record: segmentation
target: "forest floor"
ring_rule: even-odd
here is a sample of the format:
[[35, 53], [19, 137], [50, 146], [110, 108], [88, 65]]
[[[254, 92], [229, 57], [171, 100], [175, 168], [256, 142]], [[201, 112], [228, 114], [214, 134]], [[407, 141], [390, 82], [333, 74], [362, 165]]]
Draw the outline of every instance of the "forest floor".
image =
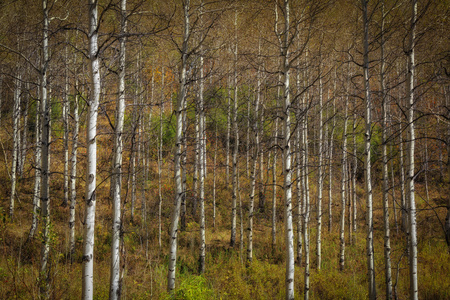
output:
[[[143, 223], [141, 217], [141, 201], [136, 204], [136, 222], [130, 222], [128, 203], [124, 221], [123, 278], [122, 287], [123, 299], [284, 299], [285, 255], [282, 191], [278, 188], [277, 211], [278, 222], [276, 247], [272, 250], [271, 229], [271, 187], [266, 187], [266, 212], [256, 212], [254, 222], [254, 257], [251, 264], [246, 263], [246, 238], [248, 195], [242, 192], [244, 240], [243, 251], [239, 246], [239, 214], [237, 244], [233, 249], [229, 247], [230, 227], [231, 195], [222, 177], [218, 179], [217, 194], [216, 225], [213, 229], [212, 210], [212, 171], [206, 181], [207, 248], [206, 271], [202, 276], [197, 273], [199, 246], [199, 226], [192, 216], [188, 215], [186, 230], [179, 233], [176, 291], [172, 296], [166, 293], [168, 258], [168, 231], [172, 207], [172, 189], [170, 184], [163, 185], [162, 234], [162, 249], [158, 244], [158, 200], [157, 178], [150, 182], [147, 194], [147, 223]], [[322, 250], [322, 268], [318, 271], [316, 264], [316, 212], [313, 200], [310, 225], [311, 249], [311, 299], [367, 299], [365, 212], [364, 191], [358, 186], [358, 228], [351, 244], [346, 228], [345, 270], [339, 272], [339, 201], [337, 193], [333, 210], [333, 229], [328, 233], [328, 214], [323, 215]], [[20, 201], [17, 206], [14, 222], [8, 219], [7, 210], [9, 204], [7, 175], [3, 175], [0, 208], [0, 299], [38, 299], [41, 238], [40, 231], [33, 240], [27, 240], [31, 222], [32, 177], [22, 179], [20, 183]], [[445, 242], [442, 223], [445, 218], [445, 191], [437, 186], [430, 187], [428, 200], [423, 196], [425, 192], [423, 184], [417, 184], [418, 228], [418, 268], [419, 298], [424, 299], [450, 299], [450, 255]], [[84, 204], [80, 199], [77, 204], [76, 241], [76, 252], [71, 258], [68, 254], [68, 208], [61, 206], [62, 199], [61, 178], [52, 182], [52, 228], [50, 276], [51, 284], [51, 295], [53, 299], [79, 299], [81, 294], [82, 223], [84, 212]], [[107, 299], [109, 292], [111, 205], [108, 195], [109, 184], [98, 188], [95, 240], [94, 289], [95, 299]], [[393, 213], [391, 209], [391, 226], [392, 274], [395, 294], [398, 299], [408, 299], [409, 271], [405, 249], [406, 241], [405, 234], [395, 226]], [[383, 242], [383, 225], [380, 187], [376, 186], [374, 197], [375, 260], [377, 292], [380, 299], [385, 297]], [[304, 260], [300, 266], [296, 261], [295, 276], [295, 299], [303, 299], [304, 283]], [[243, 192], [248, 183], [244, 178], [242, 182]], [[81, 199], [83, 193], [80, 187], [77, 191]], [[327, 195], [324, 200], [324, 211], [328, 202]], [[311, 200], [316, 195], [313, 186]], [[167, 183], [171, 179], [167, 173]]]

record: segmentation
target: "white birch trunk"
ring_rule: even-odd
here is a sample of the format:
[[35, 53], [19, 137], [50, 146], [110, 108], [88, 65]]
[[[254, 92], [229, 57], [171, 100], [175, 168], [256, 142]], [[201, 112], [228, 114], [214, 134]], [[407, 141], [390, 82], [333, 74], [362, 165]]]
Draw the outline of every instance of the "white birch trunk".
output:
[[[64, 193], [63, 206], [66, 207], [69, 201], [69, 78], [68, 69], [66, 66], [65, 71], [64, 98], [63, 99], [62, 113], [64, 134], [63, 138], [64, 154], [64, 168], [63, 173], [64, 185], [63, 190], [64, 188]], [[66, 46], [65, 48], [65, 56], [66, 62], [68, 59], [68, 51]]]
[[69, 253], [72, 264], [73, 257], [74, 252], [75, 254], [75, 232], [76, 192], [77, 161], [78, 142], [79, 128], [79, 112], [78, 114], [79, 106], [79, 97], [77, 89], [78, 87], [78, 81], [75, 84], [74, 110], [73, 114], [74, 118], [74, 124], [72, 136], [72, 144], [71, 163], [70, 186], [70, 194], [69, 217]]
[[112, 230], [110, 277], [110, 282], [109, 299], [120, 299], [121, 295], [120, 268], [120, 244], [122, 229], [121, 191], [122, 183], [122, 164], [123, 142], [123, 133], [125, 109], [125, 100], [126, 96], [125, 92], [126, 60], [126, 39], [125, 35], [127, 29], [126, 0], [121, 0], [120, 4], [121, 22], [121, 36], [119, 40], [120, 47], [119, 52], [119, 78], [118, 98], [116, 103], [115, 134], [114, 138], [113, 175], [114, 179], [113, 193]]
[[257, 78], [257, 86], [257, 95], [255, 105], [255, 120], [253, 126], [253, 131], [255, 143], [252, 155], [251, 181], [251, 188], [250, 195], [249, 208], [248, 233], [247, 256], [247, 262], [251, 263], [253, 258], [253, 221], [254, 207], [254, 203], [256, 184], [256, 171], [259, 149], [259, 133], [258, 122], [259, 116], [260, 94], [260, 87], [261, 83], [260, 78], [260, 70], [258, 67]]
[[[319, 138], [318, 136], [319, 143], [319, 155], [318, 178], [318, 187], [317, 210], [317, 226], [316, 247], [317, 265], [317, 269], [320, 270], [322, 257], [321, 256], [321, 248], [322, 216], [322, 210], [323, 176], [323, 115], [323, 89], [322, 78], [320, 77], [319, 82]], [[321, 74], [318, 76], [322, 76]]]
[[328, 226], [328, 231], [331, 232], [332, 228], [332, 218], [333, 214], [332, 210], [333, 204], [333, 161], [334, 139], [334, 133], [336, 126], [336, 103], [335, 98], [337, 97], [333, 97], [333, 107], [332, 126], [330, 134], [329, 143], [329, 167], [328, 165], [329, 173], [329, 188], [328, 193], [329, 191], [328, 215], [329, 213]]
[[43, 0], [43, 48], [42, 74], [41, 114], [42, 112], [41, 120], [42, 124], [41, 135], [42, 133], [41, 146], [42, 163], [41, 170], [41, 187], [40, 194], [42, 207], [41, 214], [43, 222], [43, 238], [41, 252], [41, 266], [40, 275], [41, 293], [44, 297], [48, 297], [49, 288], [48, 267], [48, 261], [50, 249], [49, 237], [50, 223], [50, 210], [49, 187], [49, 171], [50, 155], [49, 151], [50, 143], [50, 104], [47, 95], [48, 84], [47, 73], [49, 61], [48, 40], [48, 33], [49, 21], [47, 4], [47, 0]]
[[286, 299], [290, 300], [294, 298], [294, 242], [293, 231], [292, 208], [292, 186], [291, 145], [290, 139], [291, 129], [291, 122], [290, 118], [291, 110], [290, 87], [290, 64], [289, 59], [290, 55], [289, 51], [290, 41], [290, 13], [289, 0], [284, 0], [284, 4], [283, 11], [285, 19], [283, 34], [283, 39], [281, 47], [281, 57], [282, 61], [281, 70], [283, 83], [282, 92], [283, 97], [284, 139], [283, 151], [284, 153], [283, 162], [284, 167], [283, 171], [284, 175], [285, 209], [285, 234], [286, 256], [286, 276], [285, 280], [286, 288]]
[[229, 85], [227, 89], [227, 127], [226, 148], [226, 185], [228, 188], [229, 180], [229, 173], [230, 165], [229, 167], [230, 161], [230, 148], [231, 118], [231, 100], [230, 89], [231, 81], [230, 77], [228, 77], [228, 81]]
[[342, 141], [343, 139], [342, 154], [342, 162], [341, 191], [341, 205], [340, 228], [340, 242], [339, 263], [339, 267], [342, 272], [345, 267], [345, 227], [346, 201], [347, 201], [346, 197], [348, 194], [346, 189], [347, 173], [347, 135], [348, 113], [348, 96], [346, 96], [345, 105], [345, 111]]
[[158, 192], [159, 196], [158, 207], [158, 240], [159, 250], [161, 254], [162, 248], [162, 205], [163, 201], [162, 192], [162, 170], [163, 156], [162, 158], [163, 150], [163, 114], [164, 100], [165, 78], [165, 71], [163, 66], [161, 73], [161, 88], [160, 111], [160, 130], [159, 134], [158, 157]]
[[410, 238], [409, 245], [410, 259], [409, 263], [410, 271], [410, 299], [418, 299], [417, 256], [417, 242], [415, 191], [415, 184], [414, 180], [415, 172], [415, 163], [414, 159], [415, 149], [414, 107], [415, 100], [414, 95], [415, 65], [415, 37], [417, 18], [417, 0], [411, 0], [410, 4], [412, 9], [411, 18], [411, 22], [409, 42], [408, 61], [408, 70], [406, 83], [407, 89], [406, 87], [408, 102], [408, 109], [407, 113], [408, 121], [408, 146], [407, 155], [408, 159], [407, 176], [407, 190], [409, 203], [409, 226]]
[[100, 64], [98, 54], [98, 34], [97, 30], [98, 22], [97, 0], [89, 0], [89, 42], [89, 52], [90, 66], [91, 86], [88, 115], [86, 130], [87, 159], [86, 174], [85, 209], [85, 215], [82, 266], [82, 299], [93, 299], [93, 294], [94, 242], [95, 217], [96, 199], [96, 181], [97, 149], [96, 139], [97, 131], [97, 121], [99, 101], [101, 88], [100, 77]]
[[364, 33], [363, 42], [363, 54], [364, 60], [363, 65], [365, 97], [365, 117], [366, 121], [365, 128], [365, 173], [366, 195], [366, 200], [367, 214], [366, 218], [367, 238], [367, 255], [368, 277], [368, 282], [369, 300], [376, 300], [375, 265], [374, 260], [373, 237], [373, 206], [371, 174], [371, 125], [372, 127], [371, 118], [371, 96], [369, 82], [369, 51], [368, 47], [369, 41], [369, 25], [367, 7], [368, 0], [362, 0], [363, 16], [363, 29]]
[[35, 178], [33, 192], [33, 208], [32, 223], [28, 238], [33, 238], [38, 225], [39, 216], [40, 212], [40, 194], [41, 172], [41, 117], [40, 102], [41, 101], [37, 100], [36, 105], [36, 110], [35, 133], [35, 167], [34, 165], [35, 173]]
[[13, 109], [13, 147], [11, 167], [11, 190], [9, 212], [9, 217], [13, 220], [14, 216], [15, 200], [16, 194], [17, 174], [18, 168], [20, 140], [19, 133], [19, 125], [20, 111], [21, 77], [19, 73], [14, 81], [14, 95], [13, 102], [14, 100]]
[[[205, 272], [206, 240], [205, 208], [205, 163], [206, 152], [205, 154], [205, 145], [206, 141], [205, 136], [205, 126], [204, 103], [204, 99], [203, 95], [204, 91], [204, 74], [203, 70], [204, 66], [203, 52], [203, 47], [200, 47], [200, 65], [199, 98], [199, 137], [200, 137], [198, 146], [199, 148], [199, 157], [200, 165], [199, 163], [200, 188], [199, 192], [200, 196], [199, 203], [200, 201], [200, 244], [199, 267], [199, 273], [202, 274]], [[203, 1], [202, 1], [200, 10], [200, 18], [202, 18], [203, 8]]]
[[384, 49], [385, 51], [384, 26], [386, 15], [384, 9], [384, 0], [382, 4], [381, 36], [380, 47], [381, 54], [380, 61], [380, 79], [382, 102], [382, 143], [383, 141], [382, 150], [382, 158], [383, 164], [382, 168], [383, 178], [383, 212], [384, 234], [384, 250], [385, 272], [386, 295], [386, 299], [392, 299], [392, 285], [391, 266], [390, 251], [391, 253], [390, 244], [390, 235], [389, 212], [389, 184], [387, 142], [387, 129], [388, 125], [387, 121], [388, 115], [387, 110], [388, 104], [387, 106], [388, 97], [386, 92], [385, 77], [385, 62]]
[[[20, 153], [21, 155], [18, 162], [19, 163], [17, 172], [20, 177], [22, 177], [28, 148], [28, 117], [29, 103], [29, 99], [30, 97], [28, 92], [24, 94], [23, 105], [24, 109], [23, 116], [23, 127], [22, 134], [19, 146], [20, 146]], [[26, 91], [30, 91], [30, 86], [29, 82], [27, 82], [25, 87]]]
[[188, 41], [190, 33], [189, 21], [190, 5], [190, 0], [185, 0], [183, 3], [184, 15], [184, 23], [183, 42], [181, 52], [181, 62], [179, 94], [177, 103], [176, 118], [176, 140], [174, 160], [174, 168], [175, 198], [172, 218], [170, 232], [169, 259], [168, 274], [168, 291], [171, 292], [175, 289], [176, 267], [177, 251], [177, 244], [178, 224], [182, 199], [184, 194], [184, 191], [182, 186], [181, 161], [182, 151], [183, 115], [183, 111], [186, 100], [187, 76]]
[[238, 50], [237, 27], [237, 10], [235, 10], [235, 17], [234, 21], [235, 33], [235, 40], [234, 63], [234, 78], [233, 87], [234, 91], [233, 124], [233, 129], [235, 136], [235, 142], [233, 150], [232, 165], [233, 163], [232, 186], [232, 202], [231, 223], [230, 246], [234, 247], [236, 240], [236, 208], [238, 183], [237, 174], [238, 173], [237, 166], [237, 158], [239, 146], [239, 135], [237, 119], [238, 107], [238, 83], [237, 64]]

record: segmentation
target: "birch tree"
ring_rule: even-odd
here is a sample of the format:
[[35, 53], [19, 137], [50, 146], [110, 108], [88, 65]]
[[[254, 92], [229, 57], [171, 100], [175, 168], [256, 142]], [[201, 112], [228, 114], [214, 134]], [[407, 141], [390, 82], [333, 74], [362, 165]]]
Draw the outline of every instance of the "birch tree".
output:
[[407, 95], [408, 103], [407, 101], [408, 135], [408, 145], [407, 156], [408, 160], [407, 175], [407, 190], [409, 203], [408, 207], [409, 211], [409, 251], [410, 285], [410, 299], [418, 299], [417, 256], [417, 233], [416, 214], [415, 191], [415, 163], [414, 159], [415, 151], [415, 134], [414, 119], [415, 97], [414, 91], [415, 69], [416, 68], [415, 59], [416, 32], [417, 20], [417, 0], [410, 0], [411, 10], [410, 29], [409, 36], [408, 63], [406, 86]]
[[363, 64], [365, 100], [365, 142], [364, 159], [366, 199], [367, 215], [366, 214], [367, 242], [366, 249], [367, 253], [368, 279], [369, 300], [376, 300], [375, 268], [373, 242], [373, 198], [372, 193], [371, 170], [371, 111], [372, 107], [371, 100], [371, 95], [369, 81], [369, 30], [368, 5], [368, 0], [362, 0], [362, 12], [363, 30], [364, 34], [363, 39]]
[[114, 151], [113, 172], [114, 180], [111, 181], [114, 183], [113, 190], [112, 235], [111, 254], [110, 279], [110, 288], [109, 295], [110, 299], [120, 299], [121, 294], [120, 271], [120, 244], [122, 228], [122, 224], [121, 215], [122, 215], [121, 202], [122, 170], [123, 135], [125, 108], [125, 83], [126, 69], [125, 65], [126, 61], [126, 39], [127, 23], [126, 0], [121, 0], [120, 4], [121, 24], [121, 35], [119, 38], [120, 49], [119, 47], [119, 84], [118, 97], [116, 105], [116, 114]]
[[88, 4], [89, 16], [89, 31], [88, 36], [91, 85], [91, 89], [88, 104], [89, 108], [86, 129], [87, 160], [86, 173], [85, 208], [85, 215], [82, 266], [82, 299], [93, 299], [93, 287], [94, 248], [94, 240], [96, 197], [96, 180], [97, 152], [96, 136], [97, 134], [97, 121], [99, 101], [101, 88], [100, 75], [100, 63], [98, 53], [98, 5], [97, 0], [89, 0]]
[[20, 104], [21, 84], [21, 75], [18, 73], [14, 81], [13, 116], [13, 149], [11, 165], [11, 190], [9, 211], [9, 215], [11, 219], [13, 219], [14, 213], [16, 190], [18, 168], [20, 140], [19, 133]]
[[388, 168], [387, 145], [387, 129], [388, 125], [387, 100], [387, 96], [385, 80], [385, 38], [384, 34], [385, 28], [385, 21], [386, 15], [385, 13], [384, 0], [381, 5], [381, 23], [380, 46], [380, 79], [382, 103], [382, 156], [383, 164], [382, 168], [383, 178], [383, 212], [384, 234], [384, 249], [385, 271], [386, 299], [392, 299], [392, 281], [391, 274], [390, 243], [389, 205], [389, 179]]
[[48, 97], [47, 99], [48, 81], [47, 75], [49, 60], [49, 49], [48, 45], [49, 23], [47, 0], [43, 0], [43, 41], [42, 56], [43, 54], [41, 73], [41, 109], [42, 117], [41, 115], [42, 127], [41, 132], [42, 136], [41, 141], [42, 160], [41, 171], [41, 186], [40, 195], [42, 207], [41, 214], [43, 222], [43, 238], [41, 252], [41, 267], [40, 274], [41, 292], [44, 297], [49, 297], [48, 293], [50, 288], [49, 286], [48, 269], [48, 263], [50, 248], [50, 243], [49, 238], [50, 232], [50, 209], [49, 188], [50, 142], [50, 105]]
[[188, 44], [190, 32], [190, 17], [190, 0], [184, 0], [183, 3], [184, 18], [183, 33], [183, 41], [181, 49], [181, 59], [180, 80], [179, 93], [177, 101], [177, 109], [175, 110], [176, 120], [175, 150], [174, 161], [175, 198], [172, 217], [170, 232], [169, 259], [168, 274], [168, 291], [170, 292], [174, 290], [175, 286], [176, 268], [178, 223], [180, 213], [181, 203], [184, 192], [182, 187], [181, 168], [181, 159], [182, 153], [181, 149], [182, 143], [183, 121], [183, 111], [185, 106], [187, 82], [187, 74]]
[[76, 80], [75, 87], [74, 107], [73, 112], [74, 123], [72, 135], [72, 143], [71, 162], [70, 185], [70, 193], [69, 216], [69, 253], [72, 261], [75, 250], [75, 220], [76, 198], [77, 192], [76, 187], [77, 165], [78, 139], [79, 141], [79, 97], [77, 89], [78, 89], [78, 80]]
[[236, 213], [238, 181], [237, 176], [238, 171], [237, 167], [237, 163], [239, 146], [239, 135], [237, 119], [238, 109], [238, 75], [237, 66], [238, 50], [237, 27], [237, 10], [235, 10], [235, 16], [234, 20], [235, 34], [234, 64], [233, 85], [233, 89], [234, 93], [233, 98], [233, 129], [235, 137], [233, 152], [232, 162], [233, 166], [232, 172], [232, 202], [231, 223], [230, 246], [234, 247], [236, 240]]
[[283, 163], [285, 204], [285, 233], [286, 255], [286, 276], [285, 280], [286, 288], [286, 299], [294, 299], [294, 257], [292, 207], [292, 179], [291, 156], [291, 143], [290, 134], [291, 122], [290, 118], [291, 112], [290, 83], [290, 54], [289, 47], [291, 42], [290, 31], [290, 11], [289, 0], [284, 0], [283, 9], [282, 11], [284, 16], [284, 25], [282, 37], [282, 42], [280, 51], [282, 63], [281, 61], [282, 86], [284, 130], [283, 157], [284, 162]]

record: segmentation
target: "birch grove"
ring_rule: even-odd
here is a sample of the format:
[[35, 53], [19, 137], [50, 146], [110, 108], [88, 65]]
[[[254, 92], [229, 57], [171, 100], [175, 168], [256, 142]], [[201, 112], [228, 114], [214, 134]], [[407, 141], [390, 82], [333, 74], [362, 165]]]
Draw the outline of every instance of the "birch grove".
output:
[[450, 238], [448, 198], [450, 135], [449, 117], [450, 87], [447, 34], [450, 30], [447, 5], [441, 1], [377, 1], [341, 2], [293, 0], [233, 1], [185, 0], [150, 1], [134, 0], [100, 1], [14, 0], [0, 4], [0, 183], [0, 248], [1, 299], [25, 298], [194, 299], [361, 299], [387, 299], [450, 298], [448, 253]]

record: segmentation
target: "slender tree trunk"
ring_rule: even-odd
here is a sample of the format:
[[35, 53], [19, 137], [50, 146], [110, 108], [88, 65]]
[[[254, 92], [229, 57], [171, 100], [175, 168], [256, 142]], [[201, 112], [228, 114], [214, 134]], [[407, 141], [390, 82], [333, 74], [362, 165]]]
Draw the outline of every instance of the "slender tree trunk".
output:
[[345, 211], [348, 192], [346, 189], [347, 173], [347, 135], [348, 113], [348, 96], [346, 96], [345, 105], [345, 111], [342, 141], [343, 139], [342, 154], [342, 166], [341, 189], [341, 207], [340, 230], [340, 243], [339, 266], [340, 270], [343, 271], [345, 267]]
[[410, 239], [409, 243], [410, 259], [409, 265], [410, 269], [410, 299], [418, 299], [417, 256], [417, 242], [415, 191], [415, 184], [414, 180], [415, 174], [415, 163], [414, 159], [415, 149], [414, 107], [415, 100], [414, 95], [415, 66], [415, 35], [417, 19], [417, 0], [411, 0], [410, 4], [412, 9], [411, 18], [411, 28], [409, 40], [408, 63], [408, 70], [406, 83], [407, 87], [408, 107], [407, 115], [408, 119], [408, 146], [407, 155], [408, 159], [407, 178], [407, 190], [409, 201], [409, 225]]
[[[302, 167], [302, 145], [303, 123], [303, 117], [300, 105], [299, 104], [297, 111], [297, 117], [296, 119], [298, 126], [296, 130], [296, 136], [297, 166], [296, 170], [297, 170], [297, 225], [297, 262], [300, 267], [302, 263], [303, 241], [302, 229], [303, 217], [303, 207], [302, 196], [305, 191], [302, 192]], [[297, 78], [297, 87], [300, 91], [300, 79], [298, 73]]]
[[237, 27], [237, 9], [235, 12], [234, 26], [235, 28], [235, 39], [234, 62], [234, 92], [233, 123], [235, 138], [232, 161], [233, 166], [232, 183], [233, 187], [232, 190], [232, 202], [231, 223], [230, 246], [234, 247], [236, 240], [236, 213], [237, 191], [238, 187], [237, 186], [238, 181], [237, 178], [238, 169], [237, 168], [237, 158], [239, 146], [239, 135], [237, 119], [238, 109], [238, 82], [237, 66], [238, 50]]
[[19, 156], [20, 139], [19, 134], [19, 125], [20, 111], [21, 77], [19, 73], [14, 81], [14, 89], [13, 120], [13, 147], [11, 173], [11, 190], [9, 211], [9, 215], [12, 220], [14, 216], [15, 201], [16, 193], [17, 176]]
[[28, 119], [29, 101], [30, 95], [29, 97], [30, 84], [27, 82], [25, 86], [26, 92], [23, 98], [23, 105], [24, 109], [23, 116], [23, 126], [21, 142], [20, 147], [21, 156], [18, 162], [19, 163], [17, 172], [20, 178], [21, 177], [22, 177], [26, 160], [26, 156], [28, 148]]
[[[68, 69], [66, 66], [65, 71], [65, 82], [63, 103], [62, 112], [63, 123], [64, 133], [63, 141], [64, 151], [64, 168], [63, 172], [64, 184], [64, 197], [62, 205], [65, 207], [68, 205], [69, 197], [69, 78]], [[68, 60], [68, 51], [66, 46], [65, 49], [65, 59]]]
[[247, 101], [247, 128], [246, 147], [246, 172], [248, 179], [250, 176], [250, 166], [249, 168], [250, 160], [250, 128], [252, 127], [250, 123], [250, 113], [251, 105], [250, 101]]
[[253, 257], [253, 223], [254, 203], [256, 184], [256, 171], [259, 149], [259, 133], [258, 122], [259, 116], [260, 94], [260, 87], [261, 83], [260, 78], [260, 71], [258, 67], [257, 78], [258, 84], [255, 106], [255, 120], [253, 125], [254, 145], [252, 155], [251, 181], [250, 201], [249, 206], [248, 234], [247, 255], [247, 262], [251, 264]]
[[41, 118], [42, 125], [41, 134], [42, 134], [41, 145], [42, 164], [41, 169], [41, 188], [40, 193], [42, 208], [41, 213], [43, 224], [43, 235], [41, 253], [41, 263], [40, 278], [41, 294], [44, 298], [48, 298], [50, 289], [49, 282], [48, 264], [50, 248], [50, 210], [49, 187], [49, 171], [50, 155], [49, 151], [50, 143], [50, 105], [49, 100], [47, 97], [48, 82], [47, 73], [49, 61], [48, 42], [48, 30], [49, 22], [47, 0], [43, 0], [43, 63], [41, 77], [42, 75], [41, 110], [42, 115]]
[[[317, 224], [316, 247], [317, 265], [317, 269], [320, 270], [322, 258], [321, 253], [321, 247], [322, 243], [321, 239], [322, 225], [322, 205], [323, 181], [324, 177], [323, 172], [323, 89], [322, 78], [320, 77], [319, 80], [319, 138], [318, 136], [319, 144], [319, 155], [318, 178], [318, 187], [317, 210], [317, 218], [316, 216]], [[322, 76], [321, 74], [318, 76]]]
[[212, 190], [213, 210], [213, 227], [215, 230], [216, 226], [216, 175], [217, 157], [218, 137], [218, 131], [217, 124], [216, 122], [215, 129], [215, 141], [214, 150], [213, 169], [213, 186]]
[[36, 105], [36, 110], [35, 133], [35, 167], [34, 165], [35, 173], [35, 178], [33, 192], [33, 208], [32, 223], [28, 238], [33, 238], [38, 225], [39, 216], [40, 212], [40, 194], [41, 172], [41, 117], [40, 102], [41, 101], [37, 100]]
[[294, 246], [292, 212], [292, 181], [291, 152], [291, 140], [290, 136], [291, 132], [291, 108], [290, 73], [290, 54], [289, 50], [290, 42], [290, 11], [289, 0], [284, 0], [283, 10], [284, 18], [284, 25], [282, 37], [283, 38], [281, 48], [281, 58], [282, 62], [281, 69], [283, 84], [282, 88], [283, 104], [284, 133], [283, 154], [283, 164], [285, 204], [284, 202], [285, 210], [285, 234], [286, 256], [286, 276], [285, 280], [286, 288], [286, 299], [289, 300], [294, 299], [294, 265], [295, 261], [294, 256]]
[[328, 231], [331, 232], [332, 228], [332, 217], [333, 211], [332, 213], [333, 201], [333, 163], [334, 133], [336, 126], [336, 104], [335, 97], [333, 97], [333, 107], [332, 126], [330, 134], [329, 145], [329, 168], [328, 166], [329, 172], [329, 188], [328, 193], [329, 191], [328, 215], [329, 213]]
[[121, 11], [121, 36], [119, 40], [120, 45], [119, 54], [119, 83], [118, 98], [116, 104], [116, 113], [115, 134], [114, 151], [113, 174], [114, 178], [113, 197], [113, 211], [111, 255], [110, 278], [110, 288], [109, 295], [110, 299], [120, 299], [121, 295], [120, 268], [120, 243], [122, 231], [122, 219], [121, 198], [122, 176], [123, 133], [125, 110], [125, 100], [126, 96], [125, 92], [126, 60], [126, 30], [127, 25], [126, 0], [121, 0], [120, 5]]
[[[204, 163], [206, 154], [204, 144], [206, 143], [205, 134], [205, 127], [204, 102], [203, 94], [204, 92], [204, 74], [203, 70], [204, 66], [203, 52], [203, 47], [200, 47], [200, 66], [199, 99], [199, 133], [200, 137], [199, 142], [199, 156], [200, 162], [199, 166], [200, 184], [200, 244], [199, 267], [199, 273], [202, 274], [205, 272], [206, 241], [205, 207], [205, 163]], [[203, 10], [203, 1], [202, 1], [200, 10], [200, 18], [202, 18]]]
[[183, 121], [183, 112], [186, 100], [187, 74], [188, 43], [190, 32], [189, 18], [190, 8], [190, 0], [185, 0], [183, 3], [184, 15], [184, 21], [183, 42], [181, 52], [181, 65], [179, 94], [177, 104], [177, 108], [175, 112], [176, 116], [176, 139], [174, 161], [175, 196], [174, 206], [170, 231], [169, 261], [168, 274], [168, 291], [172, 292], [175, 287], [176, 266], [177, 252], [177, 243], [178, 223], [180, 212], [182, 198], [185, 192], [182, 187], [181, 168], [182, 143]]
[[[186, 219], [187, 211], [186, 213], [187, 205], [186, 201], [187, 199], [187, 176], [186, 172], [187, 164], [187, 150], [188, 152], [187, 143], [187, 133], [184, 128], [187, 128], [187, 99], [184, 103], [184, 106], [182, 110], [182, 128], [183, 126], [182, 139], [181, 166], [182, 178], [182, 189], [183, 191], [181, 201], [181, 226], [180, 230], [184, 231], [186, 227]], [[192, 208], [192, 214], [195, 220], [197, 220], [197, 202], [198, 200], [197, 187], [195, 187]]]
[[162, 174], [163, 152], [163, 114], [164, 100], [165, 78], [165, 71], [163, 66], [161, 73], [161, 88], [160, 111], [160, 130], [159, 135], [158, 158], [158, 192], [159, 196], [158, 207], [158, 239], [159, 251], [161, 254], [162, 248], [162, 204], [163, 200], [162, 193]]
[[73, 262], [73, 256], [75, 252], [75, 232], [76, 192], [77, 161], [78, 142], [79, 128], [79, 112], [78, 114], [79, 106], [79, 97], [77, 89], [78, 89], [78, 81], [75, 84], [74, 111], [73, 109], [74, 124], [72, 136], [72, 144], [71, 163], [70, 186], [70, 194], [69, 217], [69, 252], [71, 263]]
[[97, 1], [93, 0], [89, 0], [89, 52], [90, 64], [91, 86], [91, 94], [88, 102], [89, 106], [86, 130], [87, 160], [86, 174], [85, 211], [84, 240], [82, 274], [82, 299], [93, 299], [93, 285], [94, 243], [95, 221], [96, 195], [96, 175], [97, 157], [96, 153], [97, 149], [96, 144], [98, 110], [101, 87], [100, 78], [100, 64], [98, 54], [98, 30], [97, 32], [98, 16]]
[[[303, 103], [302, 105], [304, 110], [303, 117], [303, 123], [302, 127], [303, 131], [302, 137], [303, 151], [302, 157], [303, 159], [302, 166], [303, 172], [302, 177], [303, 199], [303, 206], [302, 210], [303, 220], [303, 229], [305, 261], [304, 280], [304, 296], [305, 300], [309, 299], [310, 281], [310, 246], [309, 229], [310, 207], [309, 173], [309, 161], [308, 118], [309, 110], [307, 102], [306, 102], [309, 97], [309, 92], [304, 99], [303, 97]], [[306, 70], [305, 72], [305, 78], [309, 78]], [[306, 55], [308, 54], [306, 51]]]
[[385, 15], [384, 8], [384, 0], [382, 4], [381, 36], [380, 49], [381, 53], [380, 64], [380, 78], [382, 102], [382, 111], [383, 117], [382, 126], [382, 157], [383, 165], [382, 169], [383, 177], [383, 212], [384, 234], [384, 249], [385, 271], [386, 299], [392, 299], [392, 284], [390, 251], [390, 235], [389, 212], [389, 182], [387, 148], [387, 129], [388, 125], [387, 102], [387, 95], [385, 81], [385, 60], [384, 51], [385, 47], [384, 32]]
[[368, 47], [369, 43], [369, 30], [368, 7], [367, 9], [368, 0], [362, 0], [363, 16], [363, 26], [364, 34], [363, 43], [364, 49], [363, 53], [364, 61], [363, 65], [365, 97], [365, 117], [366, 121], [365, 128], [365, 171], [366, 197], [367, 214], [366, 218], [367, 238], [367, 254], [368, 276], [368, 282], [369, 300], [376, 300], [376, 298], [375, 268], [373, 242], [373, 207], [371, 173], [371, 151], [370, 147], [371, 143], [371, 96], [369, 82], [369, 51]]

